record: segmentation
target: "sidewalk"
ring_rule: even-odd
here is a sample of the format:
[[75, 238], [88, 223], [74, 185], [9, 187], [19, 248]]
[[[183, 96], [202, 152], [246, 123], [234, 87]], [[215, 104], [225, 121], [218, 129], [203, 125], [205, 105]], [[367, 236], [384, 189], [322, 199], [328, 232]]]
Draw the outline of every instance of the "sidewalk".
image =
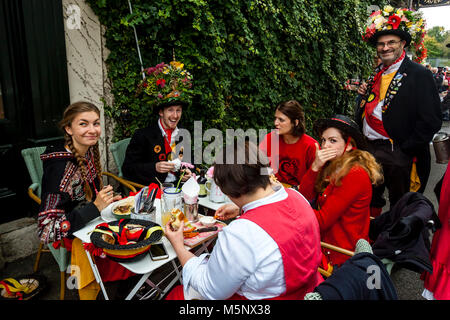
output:
[[[393, 272], [391, 277], [398, 292], [399, 299], [404, 300], [424, 300], [421, 295], [423, 288], [423, 284], [419, 274], [405, 269], [401, 269]], [[57, 265], [50, 253], [42, 253], [39, 272], [47, 278], [47, 290], [39, 296], [38, 300], [59, 300], [60, 288], [60, 273]], [[0, 279], [33, 273], [33, 268], [36, 255], [34, 254], [25, 258], [6, 264], [0, 272]], [[437, 213], [438, 207], [438, 201], [433, 191], [433, 188], [443, 175], [447, 166], [446, 164], [437, 164], [435, 160], [435, 153], [432, 145], [430, 145], [432, 160], [430, 177], [424, 195], [434, 204]], [[79, 300], [77, 290], [69, 290], [66, 286], [65, 300]], [[108, 293], [110, 297], [114, 297], [114, 291], [117, 289], [111, 284], [107, 284]], [[441, 130], [450, 134], [450, 121], [445, 121]], [[103, 293], [99, 292], [99, 299], [103, 299]]]

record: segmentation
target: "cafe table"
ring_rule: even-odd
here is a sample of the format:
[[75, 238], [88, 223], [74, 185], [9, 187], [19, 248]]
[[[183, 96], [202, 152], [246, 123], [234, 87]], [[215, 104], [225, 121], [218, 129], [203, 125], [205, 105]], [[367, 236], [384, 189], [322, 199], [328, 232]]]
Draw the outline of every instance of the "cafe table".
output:
[[225, 199], [225, 201], [220, 203], [210, 201], [209, 195], [205, 197], [199, 197], [198, 200], [198, 204], [206, 208], [211, 209], [215, 211], [216, 210], [223, 205], [228, 203], [232, 203], [227, 196]]
[[[161, 299], [179, 280], [181, 283], [182, 277], [181, 266], [176, 261], [177, 256], [172, 246], [164, 235], [160, 241], [166, 248], [169, 257], [163, 260], [153, 261], [148, 252], [144, 254], [135, 261], [125, 262], [118, 262], [133, 273], [142, 275], [135, 286], [124, 300], [131, 300], [144, 283], [145, 281], [152, 289], [141, 297], [141, 299], [147, 299], [158, 292]], [[74, 236], [78, 238], [85, 243], [91, 243], [90, 234], [98, 224], [105, 222], [100, 216], [86, 224], [84, 228], [74, 232]], [[199, 255], [208, 251], [208, 247], [217, 236], [217, 232], [204, 239], [194, 247], [184, 246], [189, 250], [193, 250], [194, 255]], [[89, 251], [85, 250], [91, 267], [96, 280], [99, 284], [103, 293], [105, 300], [109, 300], [109, 298], [98, 269]], [[167, 263], [171, 272], [157, 283], [152, 282], [149, 278], [154, 271]], [[154, 203], [156, 210], [156, 223], [162, 226], [161, 219], [160, 200], [156, 199]], [[161, 288], [163, 282], [172, 276], [175, 276], [165, 288]]]

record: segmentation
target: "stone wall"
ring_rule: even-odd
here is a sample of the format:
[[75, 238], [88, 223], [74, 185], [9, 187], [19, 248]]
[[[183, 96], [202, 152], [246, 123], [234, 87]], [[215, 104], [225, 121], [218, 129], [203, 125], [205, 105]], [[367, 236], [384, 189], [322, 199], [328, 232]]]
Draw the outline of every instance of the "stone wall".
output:
[[71, 103], [80, 100], [85, 100], [93, 103], [101, 109], [102, 136], [100, 142], [100, 150], [102, 157], [102, 163], [105, 170], [115, 173], [117, 172], [111, 155], [108, 150], [112, 138], [113, 124], [110, 119], [105, 119], [101, 98], [104, 98], [107, 103], [112, 103], [112, 98], [110, 92], [110, 84], [108, 80], [105, 61], [109, 53], [107, 49], [104, 47], [105, 41], [103, 36], [104, 32], [104, 27], [99, 22], [97, 17], [88, 5], [84, 0], [63, 0], [63, 12], [65, 32], [68, 78]]

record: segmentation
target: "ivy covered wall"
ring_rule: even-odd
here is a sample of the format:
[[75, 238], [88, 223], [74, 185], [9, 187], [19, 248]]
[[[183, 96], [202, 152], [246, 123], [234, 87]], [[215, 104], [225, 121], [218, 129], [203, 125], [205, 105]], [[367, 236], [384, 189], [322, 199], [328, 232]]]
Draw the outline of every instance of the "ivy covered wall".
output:
[[307, 132], [311, 132], [312, 123], [315, 119], [335, 113], [353, 113], [355, 93], [344, 89], [345, 81], [356, 76], [366, 78], [371, 71], [374, 52], [362, 39], [361, 35], [367, 15], [367, 6], [373, 4], [382, 5], [383, 1], [349, 0], [330, 1], [326, 0], [211, 0], [131, 0], [133, 13], [131, 15], [128, 1], [86, 0], [106, 28], [106, 47], [111, 51], [107, 60], [109, 78], [112, 84], [113, 105], [105, 105], [105, 114], [116, 121], [114, 141], [130, 136], [136, 128], [143, 127], [155, 118], [150, 109], [135, 95], [137, 84], [141, 78], [139, 58], [132, 25], [136, 30], [145, 69], [164, 61], [171, 62], [173, 50], [178, 61], [182, 61], [193, 76], [196, 95], [192, 106], [183, 113], [182, 124], [192, 130], [194, 121], [203, 120], [203, 131], [210, 128], [225, 129], [272, 128], [275, 105], [284, 100], [296, 99], [304, 106], [307, 122]]

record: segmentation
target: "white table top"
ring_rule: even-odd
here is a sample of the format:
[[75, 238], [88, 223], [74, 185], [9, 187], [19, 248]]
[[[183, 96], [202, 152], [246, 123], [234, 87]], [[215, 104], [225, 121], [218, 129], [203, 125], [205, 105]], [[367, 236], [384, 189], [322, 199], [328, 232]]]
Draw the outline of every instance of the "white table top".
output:
[[[163, 243], [168, 253], [169, 257], [165, 259], [157, 261], [153, 261], [148, 253], [144, 254], [141, 258], [135, 261], [125, 262], [120, 262], [120, 264], [136, 274], [145, 274], [150, 272], [169, 262], [177, 257], [176, 253], [168, 239], [164, 235], [161, 240]], [[81, 229], [73, 233], [74, 236], [78, 238], [83, 242], [90, 243], [90, 235], [92, 231], [99, 223], [106, 222], [100, 217], [95, 218], [88, 223]], [[163, 227], [161, 221], [161, 207], [159, 199], [155, 199], [154, 204], [156, 208], [156, 222]], [[212, 206], [217, 205], [217, 208], [221, 206], [224, 203], [218, 204], [209, 201], [207, 202], [205, 201], [204, 203]], [[191, 250], [192, 248], [185, 246], [186, 250]]]
[[[144, 274], [152, 271], [169, 262], [177, 257], [177, 256], [172, 246], [168, 240], [164, 235], [161, 240], [162, 241], [168, 253], [169, 257], [165, 259], [157, 261], [153, 261], [148, 253], [144, 254], [141, 258], [135, 261], [127, 262], [120, 262], [120, 264], [136, 274]], [[74, 236], [87, 243], [91, 243], [90, 236], [91, 232], [99, 223], [106, 222], [100, 217], [96, 217], [98, 218], [92, 220], [81, 229], [73, 233]], [[156, 207], [156, 223], [161, 224], [160, 200], [156, 198], [154, 203]], [[189, 250], [191, 248], [185, 247]]]
[[225, 201], [221, 203], [211, 202], [208, 194], [207, 196], [202, 198], [201, 197], [197, 198], [199, 199], [198, 203], [202, 206], [213, 210], [216, 210], [223, 205], [227, 203], [231, 203], [231, 200], [228, 199], [228, 197], [226, 197]]

